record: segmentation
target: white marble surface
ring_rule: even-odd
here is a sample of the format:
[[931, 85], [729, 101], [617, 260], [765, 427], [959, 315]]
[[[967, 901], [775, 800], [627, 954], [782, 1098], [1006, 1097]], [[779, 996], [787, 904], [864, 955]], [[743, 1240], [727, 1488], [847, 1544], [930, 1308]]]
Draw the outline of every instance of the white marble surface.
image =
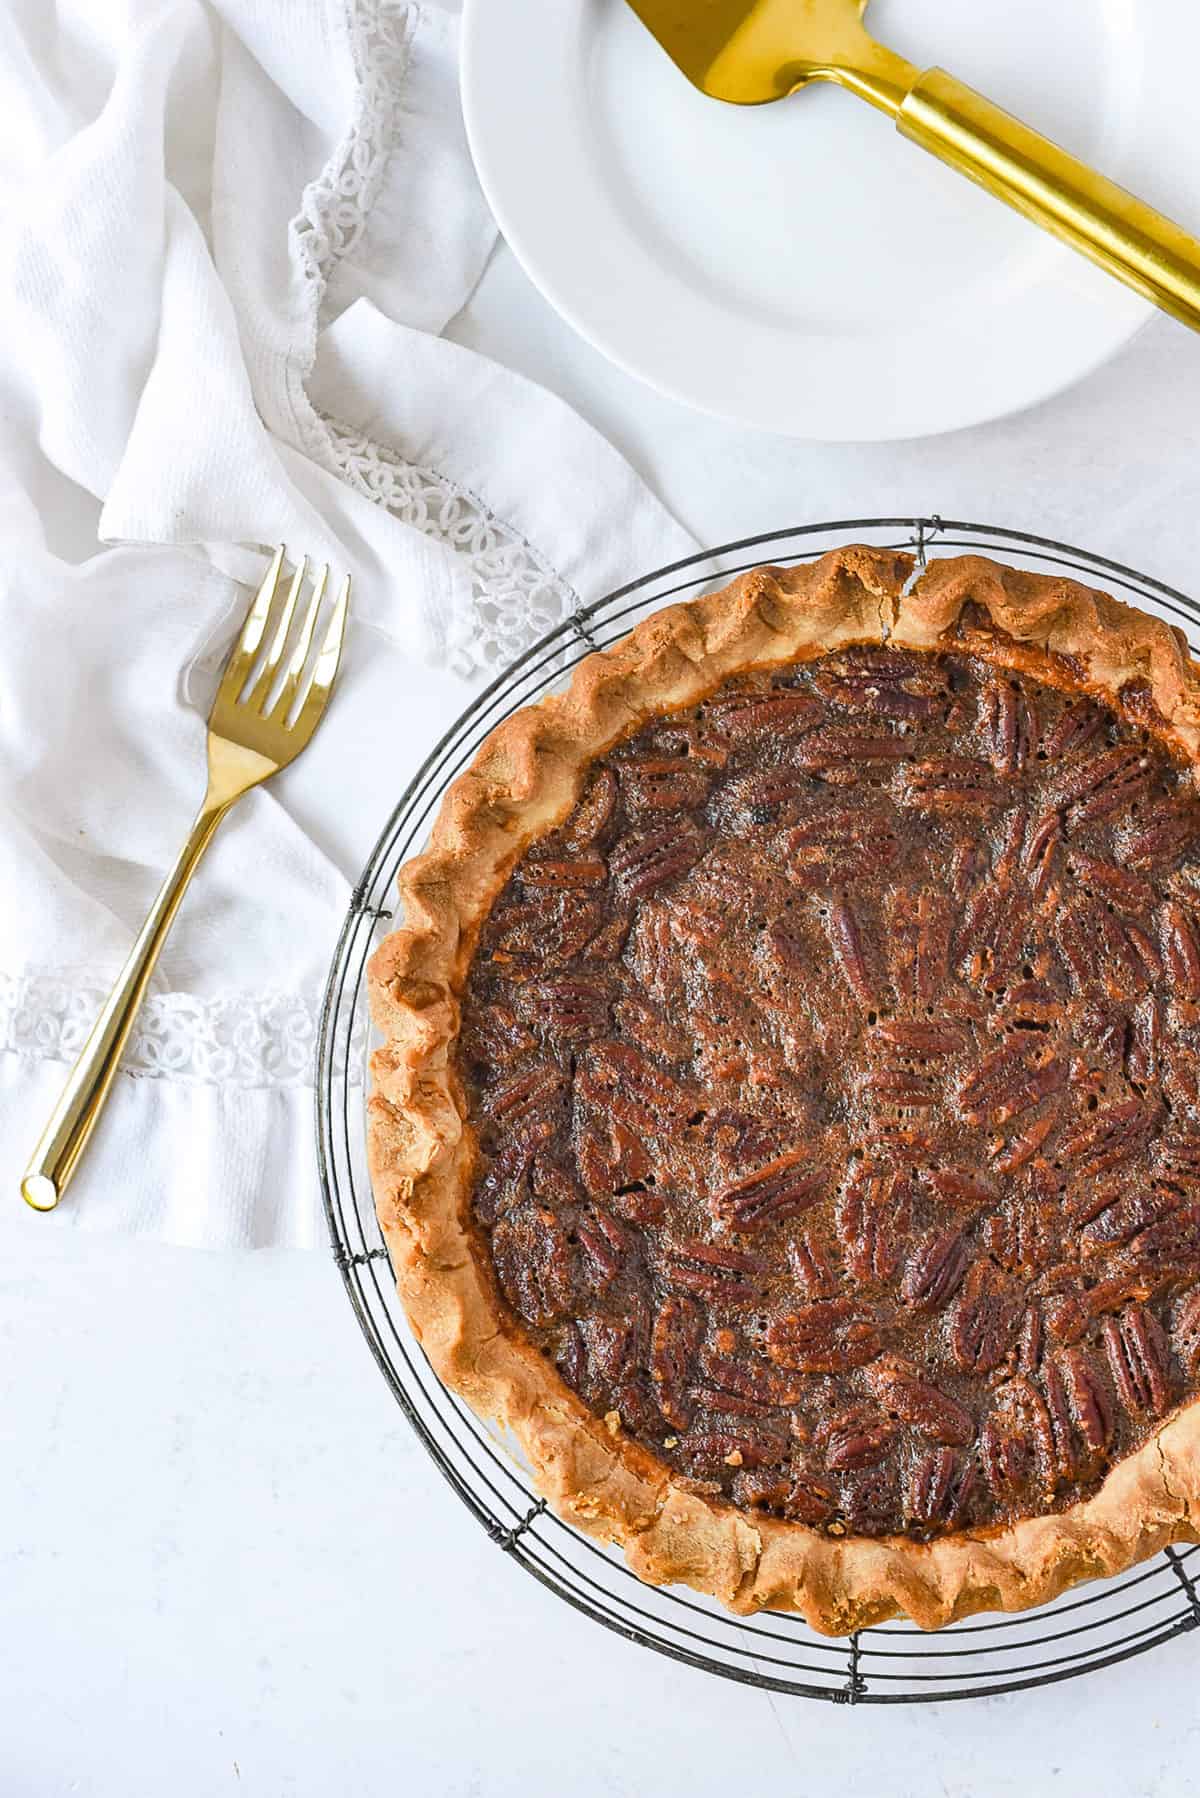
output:
[[[1134, 1798], [1183, 1798], [1200, 1742], [1195, 1694], [1200, 1638], [1069, 1685], [984, 1703], [852, 1712], [740, 1690], [621, 1643], [553, 1599], [495, 1550], [448, 1493], [406, 1428], [359, 1335], [332, 1264], [321, 1253], [214, 1256], [80, 1234], [23, 1211], [13, 1193], [0, 1211], [0, 1793], [5, 1798], [101, 1798], [424, 1794], [493, 1797], [749, 1791], [999, 1798], [1041, 1792]], [[832, 449], [742, 434], [685, 412], [607, 367], [548, 312], [502, 249], [456, 334], [552, 386], [612, 436], [705, 542], [816, 518], [910, 510], [982, 518], [1081, 542], [1183, 586], [1195, 585], [1200, 345], [1166, 322], [1155, 322], [1115, 364], [1049, 406], [979, 432], [904, 447]], [[456, 702], [451, 685], [414, 675], [414, 761], [428, 731]], [[360, 860], [376, 826], [363, 823]], [[399, 704], [378, 725], [392, 732]]]

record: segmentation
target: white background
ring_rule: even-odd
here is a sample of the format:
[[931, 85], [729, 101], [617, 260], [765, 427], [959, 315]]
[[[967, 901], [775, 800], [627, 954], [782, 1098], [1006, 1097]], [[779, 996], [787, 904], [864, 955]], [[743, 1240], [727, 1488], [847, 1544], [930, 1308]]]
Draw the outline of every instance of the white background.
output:
[[[0, 1208], [0, 1798], [278, 1795], [515, 1795], [674, 1793], [981, 1795], [1052, 1793], [1174, 1798], [1194, 1786], [1200, 1641], [1193, 1638], [1083, 1681], [988, 1703], [853, 1712], [740, 1690], [623, 1644], [556, 1602], [494, 1548], [451, 1497], [405, 1426], [359, 1335], [334, 1266], [321, 1252], [215, 1256], [70, 1232], [59, 1219], [34, 1217], [9, 1193]], [[607, 366], [552, 317], [502, 249], [455, 335], [553, 387], [610, 436], [706, 543], [815, 518], [936, 511], [1061, 536], [1195, 589], [1200, 348], [1183, 330], [1158, 320], [1108, 369], [1041, 410], [975, 432], [910, 446], [826, 448], [738, 433], [650, 394]], [[397, 758], [397, 786], [462, 700], [460, 687], [422, 672], [378, 727], [381, 753], [404, 716], [411, 734]]]

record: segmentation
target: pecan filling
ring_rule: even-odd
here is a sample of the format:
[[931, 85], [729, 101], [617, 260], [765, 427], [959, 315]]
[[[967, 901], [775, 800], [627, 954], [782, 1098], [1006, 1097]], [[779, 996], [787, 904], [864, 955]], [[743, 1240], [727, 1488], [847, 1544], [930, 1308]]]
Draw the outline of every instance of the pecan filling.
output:
[[484, 924], [464, 993], [459, 1065], [480, 1150], [472, 1207], [504, 1294], [526, 1331], [590, 1408], [705, 1493], [838, 1533], [928, 1535], [1063, 1508], [1090, 1493], [1200, 1382], [1200, 799], [1152, 732], [1153, 714], [1129, 689], [1123, 715], [976, 657], [866, 648], [727, 683], [697, 707], [651, 722], [598, 761], [571, 818], [524, 854]]

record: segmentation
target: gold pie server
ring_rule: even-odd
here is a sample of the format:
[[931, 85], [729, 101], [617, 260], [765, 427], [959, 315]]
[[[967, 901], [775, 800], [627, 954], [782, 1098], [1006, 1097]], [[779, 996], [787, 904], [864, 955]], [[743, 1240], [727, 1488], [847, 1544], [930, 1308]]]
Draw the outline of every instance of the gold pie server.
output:
[[22, 1178], [22, 1193], [30, 1207], [43, 1212], [56, 1207], [99, 1117], [158, 956], [195, 868], [225, 814], [243, 794], [290, 763], [308, 743], [325, 711], [339, 665], [349, 602], [350, 578], [342, 581], [321, 644], [309, 668], [313, 638], [329, 575], [327, 565], [314, 572], [311, 595], [297, 624], [297, 608], [306, 580], [307, 558], [302, 559], [289, 583], [281, 580], [285, 551], [281, 545], [274, 556], [224, 668], [207, 724], [207, 790], [192, 828], [145, 921], [126, 962], [84, 1046]]
[[893, 117], [900, 133], [1072, 246], [1183, 323], [1200, 330], [1200, 242], [1122, 188], [1091, 169], [940, 68], [923, 72], [872, 39], [861, 22], [868, 0], [628, 0], [632, 8], [687, 78], [708, 96], [738, 104], [759, 104], [781, 99], [814, 81], [832, 81]]

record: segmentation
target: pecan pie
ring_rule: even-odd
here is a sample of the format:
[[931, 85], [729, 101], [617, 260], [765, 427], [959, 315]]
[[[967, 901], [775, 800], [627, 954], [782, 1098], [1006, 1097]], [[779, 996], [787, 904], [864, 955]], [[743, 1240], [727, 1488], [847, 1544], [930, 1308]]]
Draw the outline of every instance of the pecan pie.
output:
[[850, 547], [806, 569], [759, 569], [720, 593], [657, 614], [578, 670], [570, 688], [497, 728], [447, 798], [428, 849], [401, 874], [404, 924], [373, 957], [369, 984], [378, 1029], [368, 1132], [378, 1208], [408, 1313], [441, 1377], [515, 1432], [543, 1489], [571, 1522], [621, 1546], [642, 1578], [686, 1582], [737, 1609], [790, 1608], [832, 1633], [903, 1612], [927, 1628], [979, 1609], [1026, 1607], [1197, 1533], [1200, 1489], [1200, 673], [1170, 627], [1080, 586], [966, 557], [917, 572], [907, 556]]

